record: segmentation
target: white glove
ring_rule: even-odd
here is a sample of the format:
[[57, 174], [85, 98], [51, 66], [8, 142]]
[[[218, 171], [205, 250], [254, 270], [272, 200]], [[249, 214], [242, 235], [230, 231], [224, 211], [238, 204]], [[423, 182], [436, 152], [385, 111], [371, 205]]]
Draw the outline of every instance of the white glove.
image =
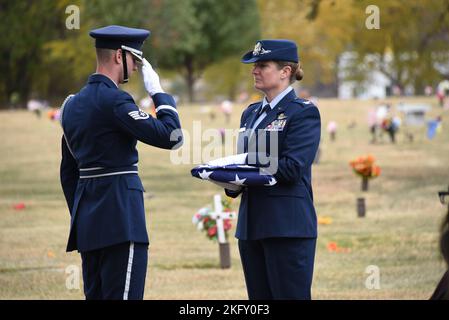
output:
[[216, 159], [208, 162], [207, 165], [214, 166], [224, 166], [234, 164], [240, 165], [244, 165], [246, 162], [247, 157], [248, 153], [245, 153], [241, 154], [233, 155], [222, 158]]
[[152, 96], [158, 93], [162, 93], [164, 92], [160, 84], [159, 76], [158, 75], [154, 70], [149, 62], [144, 58], [142, 62], [142, 71], [144, 83], [146, 89], [148, 93]]

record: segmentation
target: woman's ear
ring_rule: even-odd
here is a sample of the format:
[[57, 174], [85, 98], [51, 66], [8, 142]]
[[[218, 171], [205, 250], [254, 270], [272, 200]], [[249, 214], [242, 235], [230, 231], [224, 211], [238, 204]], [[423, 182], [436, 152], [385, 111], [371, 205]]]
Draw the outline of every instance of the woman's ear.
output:
[[292, 68], [289, 66], [284, 66], [282, 69], [281, 75], [281, 79], [285, 79], [287, 78], [289, 79], [291, 75], [292, 71]]

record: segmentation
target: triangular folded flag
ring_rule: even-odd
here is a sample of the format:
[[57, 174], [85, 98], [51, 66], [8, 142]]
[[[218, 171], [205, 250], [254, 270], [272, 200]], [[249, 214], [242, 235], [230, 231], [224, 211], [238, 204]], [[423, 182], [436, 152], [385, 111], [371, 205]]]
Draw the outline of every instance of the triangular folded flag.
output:
[[200, 165], [192, 169], [191, 173], [194, 177], [212, 182], [224, 188], [235, 191], [239, 190], [241, 187], [262, 186], [272, 186], [276, 184], [277, 180], [263, 168], [256, 167], [242, 164], [231, 164], [220, 166], [212, 165], [206, 164], [208, 165]]

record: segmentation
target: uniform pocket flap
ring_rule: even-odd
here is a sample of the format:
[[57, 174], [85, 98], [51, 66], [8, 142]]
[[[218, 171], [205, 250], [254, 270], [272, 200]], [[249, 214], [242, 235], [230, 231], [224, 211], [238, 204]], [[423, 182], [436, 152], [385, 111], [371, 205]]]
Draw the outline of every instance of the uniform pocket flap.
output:
[[125, 176], [125, 178], [128, 190], [129, 189], [136, 190], [141, 190], [139, 191], [145, 192], [145, 190], [140, 179], [137, 175], [128, 175], [130, 176]]

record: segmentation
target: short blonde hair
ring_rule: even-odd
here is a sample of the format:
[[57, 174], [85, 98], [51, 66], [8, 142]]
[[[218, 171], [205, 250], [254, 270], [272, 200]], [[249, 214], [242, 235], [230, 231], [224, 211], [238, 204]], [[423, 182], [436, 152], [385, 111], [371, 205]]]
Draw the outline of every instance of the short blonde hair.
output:
[[115, 53], [116, 50], [110, 49], [100, 48], [96, 48], [96, 53], [98, 62], [101, 63], [105, 63], [109, 62]]

